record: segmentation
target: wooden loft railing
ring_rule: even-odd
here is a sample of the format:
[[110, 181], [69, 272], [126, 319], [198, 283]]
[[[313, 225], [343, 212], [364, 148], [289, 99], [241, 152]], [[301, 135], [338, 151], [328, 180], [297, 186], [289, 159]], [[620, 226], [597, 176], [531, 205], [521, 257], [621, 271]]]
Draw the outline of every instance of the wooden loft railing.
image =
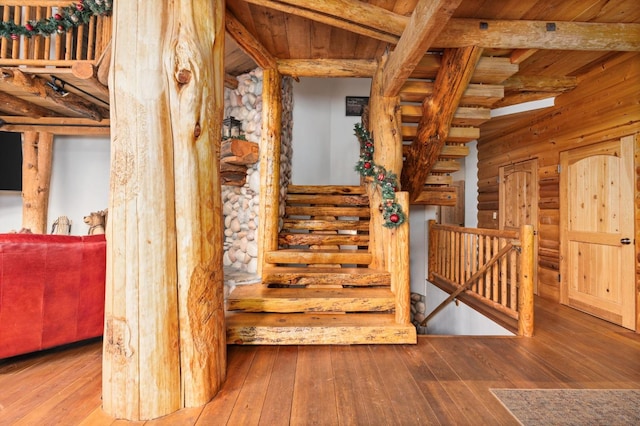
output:
[[[429, 222], [429, 281], [442, 289], [451, 295], [445, 302], [458, 298], [517, 334], [530, 337], [533, 333], [533, 231], [531, 226], [523, 226], [520, 232], [465, 228], [446, 225], [437, 225], [434, 220]], [[426, 319], [423, 325], [440, 310], [439, 306]]]
[[[87, 24], [80, 25], [62, 33], [55, 33], [49, 36], [36, 35], [31, 37], [20, 36], [15, 39], [1, 38], [0, 43], [0, 66], [13, 66], [44, 67], [48, 66], [63, 67], [70, 67], [75, 63], [81, 61], [88, 61], [94, 64], [100, 58], [110, 42], [112, 33], [111, 16], [93, 16]], [[0, 12], [3, 21], [7, 22], [11, 21], [18, 25], [25, 26], [29, 21], [46, 19], [56, 14], [59, 7], [69, 6], [71, 2], [43, 0], [36, 1], [8, 0], [1, 0], [0, 5]]]

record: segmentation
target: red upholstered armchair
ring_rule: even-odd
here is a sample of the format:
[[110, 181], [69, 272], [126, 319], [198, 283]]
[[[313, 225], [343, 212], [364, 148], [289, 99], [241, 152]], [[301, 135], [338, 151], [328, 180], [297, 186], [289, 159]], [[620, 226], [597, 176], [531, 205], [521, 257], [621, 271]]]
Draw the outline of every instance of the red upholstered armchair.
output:
[[104, 235], [72, 236], [29, 234], [0, 234], [0, 359], [99, 336], [103, 334], [106, 256], [106, 243]]

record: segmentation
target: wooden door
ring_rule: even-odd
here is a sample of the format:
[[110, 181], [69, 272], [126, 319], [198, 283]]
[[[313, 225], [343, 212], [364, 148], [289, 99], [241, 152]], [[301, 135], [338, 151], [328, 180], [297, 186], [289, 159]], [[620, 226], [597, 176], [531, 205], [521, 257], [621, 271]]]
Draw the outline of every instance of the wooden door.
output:
[[514, 230], [519, 231], [522, 225], [532, 225], [534, 229], [534, 274], [533, 278], [534, 288], [534, 293], [537, 294], [537, 234], [538, 222], [537, 218], [538, 208], [537, 160], [535, 159], [500, 167], [499, 172], [499, 230]]
[[634, 136], [561, 152], [560, 194], [561, 246], [561, 302], [570, 306], [631, 329], [635, 329], [634, 266], [634, 245], [633, 170]]

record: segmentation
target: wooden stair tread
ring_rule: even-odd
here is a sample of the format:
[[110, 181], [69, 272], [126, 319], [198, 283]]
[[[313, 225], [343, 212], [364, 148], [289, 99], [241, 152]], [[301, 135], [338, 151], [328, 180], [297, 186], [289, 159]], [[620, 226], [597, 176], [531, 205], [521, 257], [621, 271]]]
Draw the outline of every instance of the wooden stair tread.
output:
[[318, 249], [282, 249], [265, 253], [265, 262], [273, 264], [334, 264], [371, 264], [372, 256], [367, 250], [349, 249], [328, 249], [320, 248]]
[[395, 307], [394, 295], [389, 288], [335, 288], [329, 289], [315, 288], [270, 288], [262, 284], [237, 286], [227, 298], [227, 310], [232, 311], [255, 312], [346, 312], [377, 312], [392, 311]]
[[285, 208], [285, 214], [288, 216], [306, 216], [311, 217], [324, 216], [347, 217], [351, 217], [370, 218], [370, 212], [369, 207], [334, 206], [293, 206], [287, 205]]
[[366, 194], [366, 189], [362, 186], [341, 186], [319, 185], [289, 185], [286, 191], [290, 194], [344, 194], [346, 195], [351, 194]]
[[287, 229], [308, 230], [312, 231], [317, 230], [355, 230], [368, 231], [369, 227], [369, 221], [367, 220], [362, 221], [342, 220], [328, 220], [306, 219], [297, 219], [287, 218], [283, 220], [283, 229]]
[[313, 285], [323, 284], [332, 285], [372, 286], [370, 285], [382, 286], [386, 286], [390, 285], [391, 279], [390, 274], [385, 271], [368, 268], [337, 268], [317, 267], [313, 268], [299, 267], [282, 267], [266, 266], [263, 270], [262, 284]]
[[228, 312], [226, 317], [227, 331], [227, 343], [232, 344], [257, 344], [261, 345], [274, 344], [282, 345], [287, 344], [398, 344], [402, 343], [415, 344], [417, 340], [415, 327], [411, 324], [396, 324], [395, 319], [395, 314], [379, 313], [337, 314], [325, 313], [288, 313], [284, 314], [272, 313], [250, 313]]
[[367, 246], [369, 242], [369, 235], [349, 234], [344, 234], [294, 233], [281, 232], [279, 235], [279, 244], [288, 245], [346, 245]]
[[355, 194], [340, 195], [328, 194], [311, 194], [303, 193], [305, 194], [287, 193], [287, 205], [303, 204], [310, 205], [331, 205], [338, 206], [340, 205], [353, 207], [354, 206], [369, 206], [369, 201], [368, 196]]

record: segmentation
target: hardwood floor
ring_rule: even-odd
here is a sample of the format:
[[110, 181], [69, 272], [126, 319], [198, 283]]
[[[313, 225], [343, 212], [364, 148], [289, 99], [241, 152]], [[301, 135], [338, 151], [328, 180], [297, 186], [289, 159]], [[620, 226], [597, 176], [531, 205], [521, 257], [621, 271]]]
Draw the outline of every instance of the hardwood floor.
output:
[[95, 341], [46, 352], [0, 361], [0, 425], [117, 425], [130, 424], [169, 425], [422, 425], [433, 424], [479, 425], [518, 424], [512, 416], [490, 392], [490, 388], [640, 388], [640, 335], [568, 308], [539, 299], [536, 303], [536, 335], [532, 338], [506, 337], [420, 336], [417, 345], [297, 346], [228, 346], [228, 378], [218, 396], [204, 407], [185, 409], [163, 418], [147, 422], [125, 422], [110, 418], [100, 409], [101, 365], [101, 341]]

